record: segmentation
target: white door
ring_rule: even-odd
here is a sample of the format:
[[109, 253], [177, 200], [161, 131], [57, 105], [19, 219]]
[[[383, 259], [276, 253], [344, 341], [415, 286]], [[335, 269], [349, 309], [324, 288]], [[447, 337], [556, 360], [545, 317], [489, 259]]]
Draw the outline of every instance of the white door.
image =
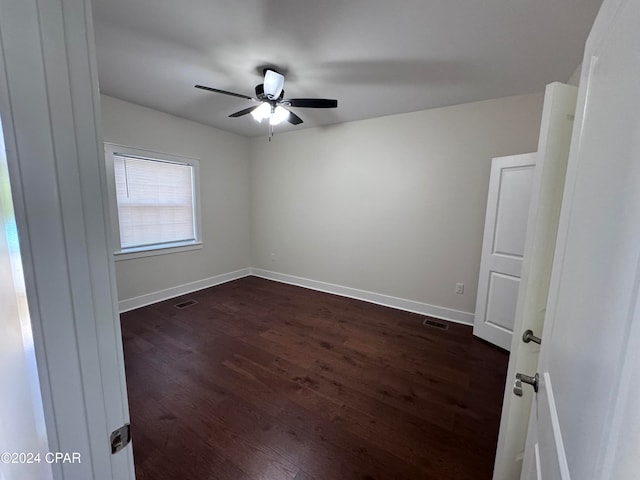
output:
[[[41, 441], [51, 451], [79, 455], [80, 462], [41, 463], [43, 468], [50, 468], [54, 479], [77, 480], [130, 480], [135, 478], [131, 446], [112, 454], [110, 433], [129, 421], [120, 329], [116, 306], [113, 258], [107, 219], [106, 175], [99, 132], [99, 98], [89, 0], [0, 0], [0, 114], [5, 135], [7, 162], [21, 252], [32, 337], [26, 328], [21, 332], [35, 352], [40, 389], [31, 389], [32, 400], [40, 394], [46, 428], [38, 431]], [[3, 466], [0, 458], [0, 479], [40, 479], [48, 476], [35, 474], [30, 464]], [[35, 409], [33, 422], [23, 422], [14, 433], [18, 439], [40, 422]], [[0, 445], [0, 452], [18, 452], [27, 445], [16, 443]], [[9, 411], [2, 409], [0, 413], [0, 430], [18, 419], [4, 420]], [[2, 362], [12, 353], [2, 350]], [[6, 395], [5, 385], [0, 385], [0, 396]], [[31, 376], [35, 375], [33, 365], [27, 365]], [[11, 399], [15, 402], [26, 398], [22, 395]], [[7, 226], [0, 224], [0, 236]], [[18, 359], [11, 358], [20, 369]], [[3, 349], [8, 338], [2, 338]]]
[[503, 348], [509, 350], [511, 345], [525, 244], [527, 221], [535, 168], [536, 154], [533, 153], [495, 158], [492, 161], [481, 260], [473, 334]]
[[[515, 321], [507, 378], [514, 380], [516, 372], [535, 371], [538, 363], [539, 345], [532, 341], [524, 343], [522, 339], [525, 331], [530, 330], [539, 338], [542, 334], [561, 205], [577, 96], [577, 87], [553, 82], [546, 87], [538, 148], [537, 162], [527, 228], [527, 235], [521, 281], [516, 308]], [[493, 480], [514, 480], [520, 475], [530, 410], [533, 394], [532, 389], [523, 389], [521, 398], [513, 393], [513, 383], [506, 382], [499, 435], [493, 476]]]
[[[640, 410], [637, 405], [640, 394], [640, 246], [640, 44], [640, 0], [605, 0], [587, 42], [580, 86], [576, 119], [570, 155], [539, 364], [540, 378], [525, 455], [523, 479], [627, 480], [640, 478]], [[535, 467], [537, 451], [540, 468]]]

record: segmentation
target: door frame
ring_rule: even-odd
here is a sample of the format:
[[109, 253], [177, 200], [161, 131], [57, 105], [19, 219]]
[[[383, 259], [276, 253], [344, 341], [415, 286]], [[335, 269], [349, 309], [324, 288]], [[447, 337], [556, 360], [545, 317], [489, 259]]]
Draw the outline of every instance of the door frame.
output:
[[527, 228], [527, 235], [521, 280], [516, 311], [516, 316], [502, 409], [501, 422], [493, 476], [493, 480], [505, 480], [515, 478], [522, 466], [521, 457], [524, 449], [533, 393], [531, 389], [524, 389], [522, 398], [514, 396], [513, 388], [516, 372], [530, 373], [536, 371], [540, 346], [533, 342], [526, 344], [521, 340], [524, 329], [532, 329], [536, 336], [542, 336], [544, 319], [559, 219], [576, 104], [577, 87], [555, 82], [546, 86], [538, 148], [536, 169]]
[[20, 243], [49, 448], [51, 452], [80, 453], [81, 463], [53, 463], [54, 479], [134, 479], [132, 447], [111, 456], [109, 433], [129, 420], [115, 285], [115, 277], [107, 212], [104, 165], [99, 124], [100, 116], [90, 0], [0, 0], [0, 111], [4, 129], [10, 180]]
[[[564, 261], [570, 236], [570, 231], [577, 180], [581, 173], [582, 132], [585, 127], [585, 116], [589, 107], [588, 96], [591, 89], [591, 71], [597, 59], [598, 48], [611, 33], [611, 26], [617, 19], [628, 0], [604, 0], [587, 40], [581, 70], [574, 129], [572, 134], [571, 145], [560, 219], [549, 292], [548, 303], [549, 307], [545, 319], [545, 327], [542, 338], [543, 345], [540, 358], [544, 362], [544, 349], [548, 348], [555, 334], [554, 329], [558, 318], [555, 313], [560, 294], [560, 287], [565, 269]], [[636, 301], [640, 296], [640, 283], [637, 276], [632, 287], [636, 300], [627, 313], [631, 325], [626, 334], [626, 347], [623, 352], [619, 352], [620, 371], [615, 373], [618, 377], [616, 391], [608, 413], [608, 420], [601, 436], [599, 452], [595, 459], [594, 478], [612, 478], [621, 432], [631, 430], [628, 418], [624, 418], [629, 406], [635, 411], [635, 405], [628, 396], [630, 383], [637, 380], [638, 347], [640, 343], [640, 303]], [[534, 446], [538, 439], [538, 432], [529, 428], [521, 479], [532, 478], [532, 472], [540, 473], [538, 451]], [[558, 452], [559, 468], [562, 478], [570, 478], [570, 473], [560, 426], [560, 420], [552, 413], [551, 420], [555, 427], [551, 436], [556, 442], [554, 449]], [[543, 395], [549, 400], [554, 401], [554, 393], [546, 391], [548, 374], [541, 373], [541, 392], [537, 395]], [[536, 413], [532, 407], [530, 427], [533, 423]], [[541, 364], [537, 369], [541, 371]]]

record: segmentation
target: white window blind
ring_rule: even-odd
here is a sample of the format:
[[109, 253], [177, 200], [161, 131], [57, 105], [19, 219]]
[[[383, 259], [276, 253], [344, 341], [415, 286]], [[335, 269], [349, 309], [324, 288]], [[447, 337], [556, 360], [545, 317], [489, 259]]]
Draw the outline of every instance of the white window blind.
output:
[[114, 154], [113, 159], [121, 249], [191, 241], [196, 240], [196, 223], [194, 217], [194, 180], [193, 167], [189, 165], [158, 160], [138, 158]]

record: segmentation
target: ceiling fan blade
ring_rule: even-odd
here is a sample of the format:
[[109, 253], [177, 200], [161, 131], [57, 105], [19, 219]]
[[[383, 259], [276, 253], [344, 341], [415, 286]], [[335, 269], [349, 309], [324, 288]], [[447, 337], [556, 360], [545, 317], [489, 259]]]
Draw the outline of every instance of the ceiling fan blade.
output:
[[294, 107], [315, 108], [337, 108], [337, 100], [333, 99], [307, 98], [297, 98], [293, 99], [288, 99], [281, 101], [288, 106]]
[[256, 106], [252, 106], [248, 108], [241, 110], [230, 115], [228, 116], [231, 117], [238, 117], [243, 116], [250, 113], [254, 110], [258, 108], [259, 108], [260, 105]]
[[289, 111], [289, 116], [287, 119], [288, 122], [294, 125], [298, 125], [304, 122], [303, 121], [301, 118], [291, 111]]
[[250, 100], [255, 100], [255, 99], [249, 96], [232, 92], [227, 91], [201, 85], [195, 85], [195, 88], [197, 88], [217, 93], [233, 96]]

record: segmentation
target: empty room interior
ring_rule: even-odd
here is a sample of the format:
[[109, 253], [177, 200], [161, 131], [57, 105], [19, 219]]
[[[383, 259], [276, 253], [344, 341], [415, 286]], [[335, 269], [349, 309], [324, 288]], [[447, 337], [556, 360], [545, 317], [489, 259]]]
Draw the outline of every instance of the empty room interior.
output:
[[[94, 122], [98, 148], [95, 171], [81, 165], [75, 173], [56, 164], [60, 213], [75, 331], [78, 362], [78, 404], [88, 412], [93, 397], [100, 422], [86, 412], [86, 454], [95, 478], [263, 480], [516, 480], [531, 464], [527, 435], [531, 406], [540, 385], [536, 371], [548, 294], [553, 298], [555, 242], [564, 225], [561, 213], [564, 179], [571, 174], [570, 142], [588, 69], [582, 57], [602, 0], [445, 2], [402, 1], [245, 1], [61, 0], [39, 5], [45, 90], [51, 112], [66, 98], [54, 89], [54, 40], [68, 45], [69, 124], [50, 113], [52, 146], [64, 128], [78, 132]], [[19, 117], [3, 117], [10, 175], [17, 223], [25, 265], [26, 296], [32, 316], [45, 324], [44, 292], [37, 268], [38, 234], [28, 192], [29, 169], [14, 174], [10, 132], [19, 131]], [[64, 397], [52, 377], [32, 391], [50, 439], [53, 423], [74, 417], [59, 410]], [[55, 366], [48, 330], [33, 321], [37, 370]], [[86, 297], [92, 299], [96, 320], [89, 332], [78, 324]], [[74, 478], [81, 466], [54, 464], [44, 478]], [[42, 26], [58, 15], [67, 22], [59, 34]], [[71, 21], [85, 26], [88, 43], [81, 47]], [[86, 48], [87, 68], [71, 60], [75, 49]], [[11, 56], [5, 51], [8, 99], [12, 93]], [[65, 190], [61, 185], [74, 175], [82, 188]], [[12, 26], [0, 20], [0, 38], [10, 38]], [[74, 247], [86, 253], [86, 263], [73, 263]], [[74, 94], [90, 97], [83, 112]], [[74, 78], [87, 77], [85, 94]], [[1, 480], [19, 479], [8, 469]]]

